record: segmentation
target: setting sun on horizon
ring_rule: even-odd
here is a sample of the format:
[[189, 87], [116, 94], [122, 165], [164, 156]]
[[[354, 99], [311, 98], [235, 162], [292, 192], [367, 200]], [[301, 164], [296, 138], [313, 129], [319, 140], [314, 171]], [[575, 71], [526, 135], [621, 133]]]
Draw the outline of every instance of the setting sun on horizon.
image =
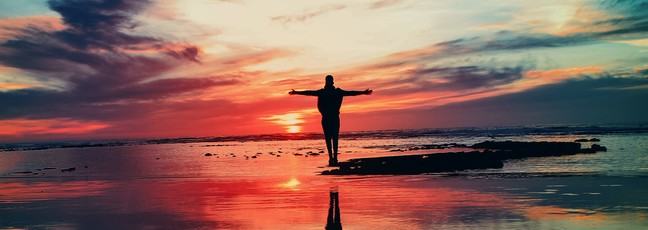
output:
[[302, 120], [303, 115], [299, 113], [286, 113], [288, 114], [274, 115], [270, 116], [261, 118], [263, 120], [272, 122], [272, 123], [283, 127], [287, 133], [297, 133], [301, 132], [302, 128], [301, 126], [304, 122], [303, 118]]

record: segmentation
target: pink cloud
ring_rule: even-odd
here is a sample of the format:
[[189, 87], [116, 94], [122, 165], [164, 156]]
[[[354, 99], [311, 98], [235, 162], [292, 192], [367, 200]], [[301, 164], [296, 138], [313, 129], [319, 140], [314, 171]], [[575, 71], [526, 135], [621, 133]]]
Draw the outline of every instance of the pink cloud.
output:
[[11, 137], [20, 137], [26, 135], [59, 135], [78, 134], [82, 134], [97, 131], [109, 127], [109, 125], [101, 122], [82, 121], [67, 119], [11, 119], [7, 120], [1, 120], [0, 125], [0, 136]]

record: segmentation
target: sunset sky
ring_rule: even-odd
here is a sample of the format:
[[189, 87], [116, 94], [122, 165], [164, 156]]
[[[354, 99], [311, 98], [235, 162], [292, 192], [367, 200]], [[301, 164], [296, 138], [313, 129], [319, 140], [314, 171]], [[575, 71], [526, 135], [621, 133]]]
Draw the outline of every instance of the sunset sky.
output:
[[255, 0], [161, 0], [139, 1], [113, 0], [31, 0], [27, 1], [0, 1], [0, 142], [82, 139], [147, 138], [299, 132], [317, 132], [321, 131], [315, 97], [289, 96], [288, 90], [321, 89], [326, 74], [335, 75], [337, 87], [349, 90], [374, 89], [374, 95], [346, 98], [342, 111], [342, 131], [415, 128], [557, 124], [646, 124], [648, 118], [648, 1], [615, 0], [611, 1], [548, 0], [544, 1], [446, 0], [430, 1], [403, 0], [277, 1]]

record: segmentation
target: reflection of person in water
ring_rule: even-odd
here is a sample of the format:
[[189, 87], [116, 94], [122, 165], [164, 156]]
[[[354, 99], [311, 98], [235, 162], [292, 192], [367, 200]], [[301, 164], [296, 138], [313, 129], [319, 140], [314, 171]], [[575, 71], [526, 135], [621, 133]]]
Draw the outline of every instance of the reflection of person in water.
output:
[[339, 199], [339, 195], [338, 191], [330, 191], [330, 199], [327, 219], [327, 223], [325, 227], [325, 230], [342, 230], [341, 220], [340, 216]]
[[329, 165], [332, 166], [337, 165], [338, 143], [340, 121], [339, 117], [340, 109], [344, 96], [370, 95], [373, 91], [368, 89], [363, 91], [349, 91], [343, 90], [334, 86], [334, 80], [332, 75], [327, 75], [325, 79], [326, 81], [324, 88], [317, 90], [295, 91], [294, 89], [288, 93], [291, 95], [295, 95], [318, 96], [318, 109], [322, 116], [322, 125], [329, 157]]

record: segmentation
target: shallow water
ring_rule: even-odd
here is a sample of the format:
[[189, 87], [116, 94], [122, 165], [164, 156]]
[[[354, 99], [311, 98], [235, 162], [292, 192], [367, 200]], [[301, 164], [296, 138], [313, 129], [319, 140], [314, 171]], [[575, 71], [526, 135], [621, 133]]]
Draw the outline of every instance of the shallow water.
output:
[[[648, 228], [648, 134], [602, 134], [593, 136], [572, 135], [476, 136], [417, 136], [405, 138], [356, 138], [341, 141], [341, 160], [369, 156], [455, 151], [462, 149], [395, 151], [418, 145], [451, 143], [470, 144], [485, 140], [553, 140], [572, 141], [578, 138], [598, 137], [610, 151], [593, 154], [528, 159], [507, 162], [503, 169], [468, 171], [450, 177], [445, 174], [402, 176], [323, 176], [318, 174], [326, 163], [326, 153], [311, 155], [323, 151], [321, 140], [302, 140], [189, 143], [55, 149], [0, 152], [0, 228], [119, 229], [147, 228], [158, 229], [202, 228], [209, 229], [322, 229], [326, 225], [330, 190], [339, 191], [342, 226], [346, 229], [638, 229]], [[71, 172], [60, 171], [71, 167], [76, 169]], [[209, 152], [215, 156], [203, 156]]]

